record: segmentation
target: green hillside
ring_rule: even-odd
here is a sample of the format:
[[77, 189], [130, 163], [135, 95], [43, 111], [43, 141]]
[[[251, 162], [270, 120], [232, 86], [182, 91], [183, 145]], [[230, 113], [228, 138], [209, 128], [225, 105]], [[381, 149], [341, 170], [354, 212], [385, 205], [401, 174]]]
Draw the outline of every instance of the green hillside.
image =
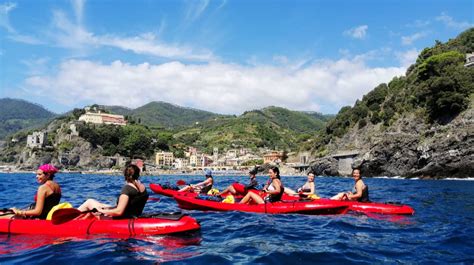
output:
[[174, 135], [176, 141], [187, 145], [191, 145], [199, 147], [209, 151], [214, 147], [221, 149], [225, 149], [235, 147], [245, 147], [255, 149], [262, 147], [295, 150], [301, 149], [304, 142], [319, 131], [325, 125], [325, 121], [317, 119], [307, 113], [292, 111], [278, 107], [270, 107], [260, 110], [248, 111], [238, 117], [221, 117], [201, 123], [188, 129], [179, 132]]
[[18, 99], [2, 98], [0, 101], [0, 139], [2, 139], [6, 136], [26, 128], [32, 128], [40, 126], [45, 124], [53, 118], [55, 114], [49, 111], [42, 107], [42, 106]]
[[125, 115], [130, 115], [133, 110], [132, 109], [120, 106], [105, 106], [101, 105], [100, 108], [105, 110], [111, 113], [121, 115], [127, 116]]
[[133, 111], [128, 114], [134, 119], [145, 125], [154, 126], [158, 126], [166, 128], [177, 128], [187, 126], [214, 118], [223, 116], [224, 115], [215, 114], [210, 112], [189, 108], [182, 107], [164, 102], [152, 102], [133, 110]]
[[433, 47], [424, 49], [418, 57], [416, 63], [409, 67], [405, 76], [393, 78], [388, 84], [380, 84], [367, 94], [363, 96], [362, 100], [358, 100], [353, 107], [347, 106], [342, 108], [334, 119], [328, 123], [325, 129], [316, 139], [314, 149], [322, 153], [326, 146], [334, 137], [342, 137], [352, 127], [362, 128], [370, 124], [380, 124], [385, 127], [391, 126], [398, 119], [412, 113], [424, 119], [427, 124], [447, 124], [463, 111], [470, 107], [474, 92], [474, 67], [464, 67], [466, 54], [474, 52], [474, 27], [461, 34], [456, 38], [444, 43], [437, 41]]

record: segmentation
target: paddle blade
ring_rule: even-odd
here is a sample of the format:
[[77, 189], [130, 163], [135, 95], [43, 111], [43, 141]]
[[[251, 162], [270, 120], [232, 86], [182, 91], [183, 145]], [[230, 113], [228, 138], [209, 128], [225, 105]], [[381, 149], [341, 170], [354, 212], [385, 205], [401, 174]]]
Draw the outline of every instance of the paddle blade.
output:
[[94, 209], [82, 212], [77, 209], [73, 208], [67, 208], [63, 209], [59, 209], [54, 212], [52, 216], [51, 222], [56, 225], [64, 223], [70, 221], [83, 214], [91, 212], [97, 212], [97, 211], [94, 207]]
[[183, 180], [179, 180], [175, 183], [178, 185], [186, 185], [186, 182]]

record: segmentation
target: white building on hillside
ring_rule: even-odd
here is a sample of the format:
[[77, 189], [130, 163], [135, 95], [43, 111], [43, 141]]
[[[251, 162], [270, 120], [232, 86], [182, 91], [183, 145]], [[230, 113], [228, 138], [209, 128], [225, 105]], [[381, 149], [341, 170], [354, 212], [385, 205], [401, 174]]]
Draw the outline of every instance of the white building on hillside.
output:
[[99, 113], [87, 112], [86, 113], [82, 115], [79, 117], [79, 121], [83, 121], [87, 123], [103, 124], [107, 124], [118, 125], [123, 126], [127, 124], [126, 120], [125, 120], [123, 115], [118, 115], [105, 113], [97, 112]]

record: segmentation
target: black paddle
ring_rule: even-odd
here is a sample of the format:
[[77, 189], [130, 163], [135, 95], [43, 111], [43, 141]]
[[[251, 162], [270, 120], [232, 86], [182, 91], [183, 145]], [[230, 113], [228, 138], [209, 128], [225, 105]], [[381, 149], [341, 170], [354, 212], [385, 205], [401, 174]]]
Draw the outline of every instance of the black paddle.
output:
[[59, 209], [54, 212], [52, 216], [51, 222], [56, 225], [64, 223], [70, 221], [83, 214], [88, 213], [92, 213], [97, 212], [97, 209], [93, 208], [95, 209], [85, 211], [81, 211], [77, 209], [73, 208], [65, 208], [63, 209]]
[[6, 208], [2, 208], [4, 209], [0, 209], [0, 216], [3, 216], [15, 213], [13, 211], [13, 210]]

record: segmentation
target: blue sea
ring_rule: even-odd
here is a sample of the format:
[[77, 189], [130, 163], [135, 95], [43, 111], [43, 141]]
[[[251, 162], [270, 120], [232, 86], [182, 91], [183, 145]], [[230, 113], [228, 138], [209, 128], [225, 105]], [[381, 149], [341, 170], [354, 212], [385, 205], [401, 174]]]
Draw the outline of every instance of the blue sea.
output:
[[[330, 264], [474, 264], [474, 181], [464, 180], [416, 180], [377, 178], [365, 178], [365, 183], [369, 185], [371, 201], [398, 202], [412, 206], [416, 211], [413, 216], [370, 216], [355, 214], [327, 216], [292, 215], [271, 215], [236, 212], [216, 212], [182, 211], [199, 220], [202, 227], [201, 231], [177, 236], [162, 236], [131, 238], [113, 238], [107, 236], [57, 237], [0, 234], [0, 264], [154, 264], [158, 263], [175, 264], [313, 264], [317, 263]], [[55, 179], [62, 185], [63, 199], [77, 207], [88, 198], [94, 198], [107, 203], [114, 204], [124, 182], [122, 176], [70, 174], [58, 174]], [[38, 185], [34, 174], [11, 174], [0, 174], [0, 207], [25, 207], [32, 202]], [[323, 197], [329, 197], [341, 191], [351, 190], [353, 183], [352, 178], [330, 177], [316, 177], [317, 193]], [[154, 194], [149, 190], [152, 199], [146, 205], [145, 212], [180, 212], [174, 199]], [[151, 183], [174, 183], [181, 179], [191, 183], [202, 181], [202, 176], [143, 176], [142, 180], [147, 186]], [[222, 189], [234, 181], [247, 182], [248, 176], [215, 176], [216, 187]], [[295, 189], [305, 183], [306, 176], [287, 177], [282, 176], [284, 185]], [[264, 183], [267, 177], [258, 176], [259, 182]]]

